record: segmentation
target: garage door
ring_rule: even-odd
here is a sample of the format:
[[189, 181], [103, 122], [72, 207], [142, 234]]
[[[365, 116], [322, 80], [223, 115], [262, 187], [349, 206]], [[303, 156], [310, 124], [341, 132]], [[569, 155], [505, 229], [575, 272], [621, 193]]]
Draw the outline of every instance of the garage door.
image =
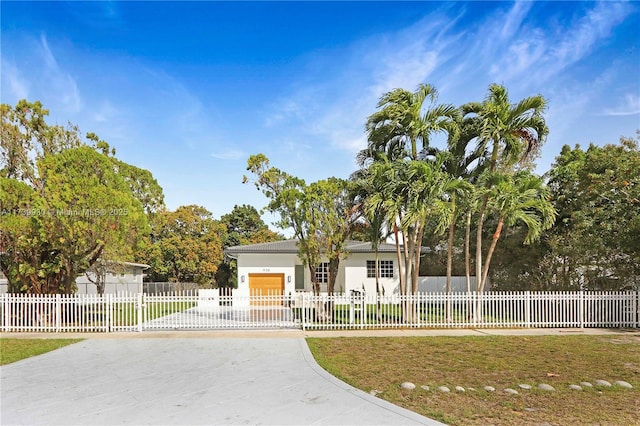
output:
[[252, 300], [251, 305], [267, 305], [282, 304], [282, 299], [281, 297], [284, 293], [284, 273], [281, 274], [249, 274], [249, 288], [251, 296], [274, 296], [273, 300], [262, 300], [260, 301]]

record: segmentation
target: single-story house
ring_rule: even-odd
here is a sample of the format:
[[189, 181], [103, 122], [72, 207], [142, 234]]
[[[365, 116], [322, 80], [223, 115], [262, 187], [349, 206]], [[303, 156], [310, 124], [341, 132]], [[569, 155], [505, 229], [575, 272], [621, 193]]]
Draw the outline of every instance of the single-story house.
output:
[[[127, 262], [113, 262], [111, 265], [107, 264], [103, 271], [104, 289], [104, 294], [129, 293], [143, 293], [143, 283], [144, 271], [151, 266], [139, 263]], [[92, 267], [84, 274], [80, 275], [76, 278], [77, 294], [97, 294], [97, 290], [96, 286], [87, 276], [88, 273], [95, 282], [97, 272]]]
[[[104, 274], [104, 281], [105, 285], [104, 294], [129, 293], [143, 293], [143, 283], [144, 271], [149, 268], [149, 265], [129, 262], [114, 262], [112, 267], [106, 266]], [[86, 274], [81, 274], [76, 278], [77, 294], [97, 294], [97, 289], [95, 284], [89, 280]], [[8, 292], [8, 281], [4, 275], [0, 271], [0, 295]], [[96, 271], [91, 269], [87, 272], [95, 280]]]
[[[243, 296], [258, 294], [293, 294], [297, 291], [312, 292], [312, 282], [309, 269], [298, 256], [297, 239], [231, 247], [224, 251], [229, 258], [237, 259], [238, 289], [234, 293]], [[350, 241], [346, 245], [347, 258], [341, 260], [334, 289], [335, 293], [348, 293], [352, 290], [364, 291], [368, 294], [376, 294], [375, 253], [370, 242]], [[399, 271], [395, 244], [383, 243], [378, 247], [379, 269], [379, 281], [386, 295], [399, 294]], [[318, 265], [316, 273], [321, 292], [327, 292], [328, 272], [328, 260]]]

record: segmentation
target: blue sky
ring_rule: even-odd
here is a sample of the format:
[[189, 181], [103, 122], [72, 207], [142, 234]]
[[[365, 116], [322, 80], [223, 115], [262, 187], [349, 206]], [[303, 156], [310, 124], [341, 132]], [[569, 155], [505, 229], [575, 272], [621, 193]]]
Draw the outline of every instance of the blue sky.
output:
[[267, 201], [253, 185], [241, 184], [249, 154], [266, 153], [273, 165], [310, 182], [331, 176], [346, 177], [355, 169], [355, 153], [367, 144], [363, 126], [383, 92], [399, 87], [413, 90], [421, 82], [432, 83], [440, 92], [439, 102], [456, 104], [482, 100], [490, 83], [505, 84], [513, 101], [540, 93], [550, 101], [546, 117], [551, 132], [538, 163], [538, 173], [547, 171], [563, 144], [616, 143], [620, 136], [634, 136], [640, 122], [640, 2], [230, 2], [0, 2], [1, 36], [0, 101], [13, 105], [21, 98], [41, 101], [50, 111], [50, 122], [78, 124], [83, 132], [94, 132], [117, 149], [118, 158], [151, 171], [164, 189], [168, 208], [191, 204], [203, 205], [217, 217], [230, 212], [236, 203], [263, 207]]

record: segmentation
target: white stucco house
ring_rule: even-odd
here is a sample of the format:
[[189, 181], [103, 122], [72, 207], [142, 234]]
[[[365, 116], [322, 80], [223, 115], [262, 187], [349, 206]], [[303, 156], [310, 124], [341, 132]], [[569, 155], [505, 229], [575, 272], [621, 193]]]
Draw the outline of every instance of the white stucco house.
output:
[[[144, 271], [149, 268], [149, 265], [130, 262], [115, 262], [112, 268], [107, 267], [103, 277], [105, 285], [104, 294], [131, 293], [143, 293], [143, 283]], [[89, 280], [86, 274], [81, 274], [76, 278], [77, 294], [97, 294], [97, 289], [95, 284]], [[5, 276], [0, 272], [0, 293], [7, 293], [8, 287], [8, 282]], [[94, 280], [96, 272], [91, 269], [87, 272]]]
[[[297, 291], [312, 292], [312, 283], [309, 269], [298, 256], [297, 239], [283, 241], [231, 247], [224, 251], [227, 256], [237, 260], [238, 277], [238, 288], [235, 294], [246, 296], [257, 294], [293, 294]], [[347, 257], [341, 260], [334, 289], [335, 293], [348, 293], [352, 290], [364, 290], [368, 294], [375, 294], [375, 254], [370, 242], [350, 241], [346, 245]], [[399, 294], [399, 276], [395, 244], [382, 243], [378, 250], [380, 277], [380, 283], [386, 295]], [[325, 261], [319, 265], [316, 273], [322, 292], [327, 292], [328, 265]]]
[[[103, 278], [105, 285], [104, 294], [131, 293], [143, 293], [143, 285], [144, 271], [151, 266], [139, 263], [127, 262], [113, 262], [113, 267], [106, 266]], [[84, 274], [79, 275], [76, 279], [77, 294], [97, 294], [97, 290], [96, 286], [87, 276], [88, 273], [95, 281], [96, 273], [94, 269], [90, 269]]]

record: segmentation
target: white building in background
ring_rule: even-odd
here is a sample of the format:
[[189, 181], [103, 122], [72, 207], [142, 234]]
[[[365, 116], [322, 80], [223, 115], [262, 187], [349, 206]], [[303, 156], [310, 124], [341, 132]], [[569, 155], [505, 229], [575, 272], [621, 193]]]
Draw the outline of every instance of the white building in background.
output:
[[[144, 271], [149, 268], [149, 265], [129, 262], [114, 262], [112, 267], [107, 266], [103, 277], [105, 285], [104, 294], [131, 293], [143, 293], [143, 285]], [[97, 294], [97, 289], [95, 284], [88, 279], [87, 274], [95, 279], [96, 273], [90, 270], [85, 274], [81, 274], [76, 278], [77, 294]], [[7, 293], [8, 287], [8, 281], [4, 275], [0, 272], [0, 293]]]
[[[264, 294], [292, 294], [298, 291], [312, 292], [312, 282], [310, 272], [298, 255], [297, 240], [286, 240], [275, 242], [231, 247], [224, 251], [226, 255], [237, 260], [238, 280], [237, 295]], [[341, 260], [334, 289], [335, 293], [348, 293], [352, 290], [364, 291], [369, 294], [376, 294], [375, 255], [370, 242], [349, 241], [346, 246], [347, 258]], [[378, 247], [379, 269], [379, 280], [385, 295], [399, 294], [399, 274], [395, 244], [383, 243]], [[328, 259], [317, 265], [316, 275], [322, 292], [327, 292], [328, 274]]]

